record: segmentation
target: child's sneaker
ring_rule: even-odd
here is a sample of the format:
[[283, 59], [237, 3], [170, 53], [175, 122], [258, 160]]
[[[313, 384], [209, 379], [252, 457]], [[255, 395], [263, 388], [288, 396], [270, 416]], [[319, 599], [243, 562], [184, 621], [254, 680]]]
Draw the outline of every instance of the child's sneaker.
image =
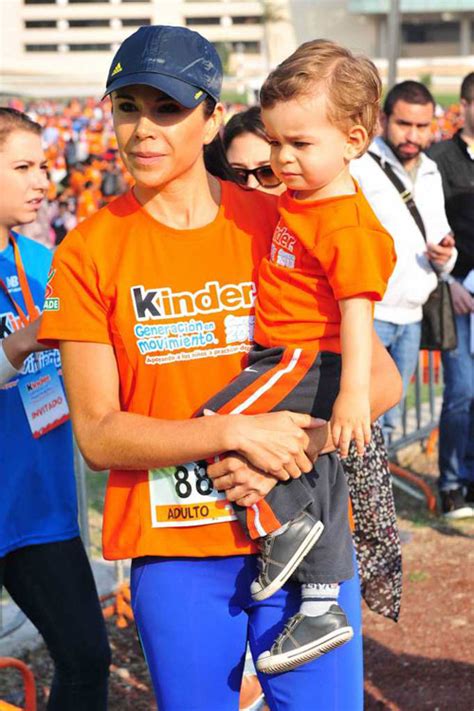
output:
[[270, 535], [261, 539], [261, 546], [259, 563], [261, 569], [258, 577], [252, 582], [250, 590], [253, 599], [259, 601], [263, 600], [269, 597], [282, 587], [317, 541], [321, 535], [324, 527], [321, 521], [317, 521], [309, 514], [304, 512], [294, 520], [289, 523], [285, 531], [277, 535]]
[[353, 628], [349, 625], [346, 615], [339, 605], [333, 604], [327, 612], [318, 616], [308, 616], [298, 613], [289, 620], [269, 651], [266, 651], [259, 655], [256, 666], [260, 672], [269, 673], [278, 673], [288, 671], [300, 665], [313, 660], [351, 640], [353, 636]]

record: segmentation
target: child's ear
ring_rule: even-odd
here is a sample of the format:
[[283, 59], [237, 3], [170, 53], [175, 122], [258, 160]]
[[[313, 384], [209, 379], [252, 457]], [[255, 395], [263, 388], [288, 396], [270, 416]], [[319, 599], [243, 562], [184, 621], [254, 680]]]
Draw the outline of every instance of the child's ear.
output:
[[367, 131], [362, 125], [353, 125], [350, 129], [347, 135], [347, 139], [345, 149], [345, 156], [346, 160], [352, 160], [363, 154], [366, 149], [369, 142], [369, 139]]

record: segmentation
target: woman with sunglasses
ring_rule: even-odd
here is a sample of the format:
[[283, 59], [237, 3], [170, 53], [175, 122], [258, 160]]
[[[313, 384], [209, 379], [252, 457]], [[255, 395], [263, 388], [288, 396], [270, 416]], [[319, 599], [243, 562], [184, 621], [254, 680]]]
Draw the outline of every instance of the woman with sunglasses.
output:
[[223, 138], [224, 149], [229, 163], [233, 169], [235, 181], [246, 187], [277, 195], [283, 192], [285, 187], [273, 172], [270, 163], [270, 147], [266, 137], [265, 130], [261, 118], [260, 106], [254, 106], [242, 112], [237, 113], [229, 120], [224, 129]]

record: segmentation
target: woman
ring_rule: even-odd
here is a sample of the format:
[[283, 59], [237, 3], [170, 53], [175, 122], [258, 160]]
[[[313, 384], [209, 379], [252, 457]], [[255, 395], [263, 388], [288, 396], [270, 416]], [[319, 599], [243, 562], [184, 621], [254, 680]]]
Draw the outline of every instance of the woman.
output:
[[235, 114], [226, 124], [223, 135], [223, 143], [226, 157], [234, 172], [236, 182], [251, 189], [258, 189], [264, 192], [277, 195], [283, 192], [285, 187], [273, 172], [270, 163], [270, 148], [262, 121], [260, 107], [254, 106], [242, 112]]
[[[214, 48], [203, 37], [182, 27], [144, 26], [122, 43], [112, 63], [105, 92], [112, 97], [115, 130], [122, 159], [136, 181], [133, 189], [70, 233], [55, 255], [55, 271], [40, 338], [59, 339], [68, 394], [78, 440], [85, 456], [94, 468], [112, 468], [104, 512], [104, 553], [107, 558], [132, 557], [132, 607], [150, 671], [160, 711], [237, 709], [247, 638], [255, 657], [263, 650], [297, 602], [297, 590], [290, 584], [264, 604], [250, 602], [249, 584], [256, 572], [255, 549], [240, 529], [220, 489], [225, 489], [228, 502], [268, 492], [278, 480], [308, 472], [327, 435], [307, 416], [284, 412], [249, 417], [238, 415], [189, 419], [202, 403], [240, 371], [248, 345], [257, 265], [268, 248], [277, 217], [273, 198], [217, 180], [205, 172], [203, 146], [211, 143], [218, 131], [223, 109], [218, 100], [223, 70]], [[306, 711], [309, 705], [323, 709], [362, 708], [362, 670], [358, 587], [355, 579], [344, 586], [343, 595], [359, 633], [355, 641], [317, 664], [309, 664], [295, 672], [261, 679], [270, 708]], [[374, 380], [373, 407], [377, 414], [399, 396], [395, 378], [395, 393]], [[204, 461], [230, 451], [234, 452], [208, 467]]]
[[[372, 424], [371, 442], [367, 446], [363, 457], [358, 456], [355, 444], [351, 445], [349, 455], [344, 461], [344, 468], [348, 477], [354, 518], [353, 540], [355, 544], [363, 597], [371, 610], [397, 621], [400, 610], [402, 584], [401, 551], [387, 452], [379, 422]], [[224, 177], [251, 188], [279, 195], [285, 188], [273, 174], [270, 163], [270, 148], [262, 121], [260, 107], [255, 106], [236, 114], [227, 122], [223, 134], [224, 156], [233, 169], [234, 176], [228, 170]]]
[[278, 195], [284, 191], [285, 187], [275, 175], [269, 161], [269, 147], [261, 117], [260, 107], [254, 106], [246, 110], [233, 115], [226, 124], [223, 131], [222, 140], [219, 134], [204, 150], [205, 168], [216, 177], [235, 182], [249, 189], [257, 189], [270, 194]]
[[0, 346], [0, 471], [2, 475], [2, 494], [0, 498], [0, 588], [3, 583], [13, 599], [41, 632], [54, 662], [55, 672], [47, 708], [56, 711], [104, 711], [107, 705], [107, 684], [110, 655], [103, 618], [89, 562], [79, 535], [73, 463], [72, 436], [58, 374], [59, 352], [44, 349], [36, 340], [40, 310], [44, 297], [52, 254], [45, 248], [13, 231], [14, 226], [33, 222], [48, 187], [46, 160], [41, 145], [41, 127], [14, 109], [0, 108], [0, 311], [2, 328]]

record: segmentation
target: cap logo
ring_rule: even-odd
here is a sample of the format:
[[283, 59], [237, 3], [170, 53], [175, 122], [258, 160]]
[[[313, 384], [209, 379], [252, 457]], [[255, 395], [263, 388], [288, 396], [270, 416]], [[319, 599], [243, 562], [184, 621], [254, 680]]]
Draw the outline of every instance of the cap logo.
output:
[[120, 62], [118, 62], [114, 68], [111, 74], [112, 78], [114, 76], [123, 70], [123, 69]]
[[194, 94], [194, 99], [197, 100], [202, 96], [204, 92], [201, 90], [200, 90]]

